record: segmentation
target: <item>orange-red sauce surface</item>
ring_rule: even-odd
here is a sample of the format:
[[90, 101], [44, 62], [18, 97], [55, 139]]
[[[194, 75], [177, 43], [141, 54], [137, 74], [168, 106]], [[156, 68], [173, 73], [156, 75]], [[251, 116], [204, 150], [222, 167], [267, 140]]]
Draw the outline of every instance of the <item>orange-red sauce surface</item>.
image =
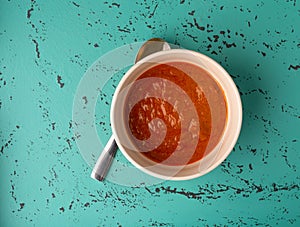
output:
[[[147, 152], [142, 152], [146, 157], [156, 162], [171, 165], [183, 165], [198, 161], [211, 151], [216, 145], [222, 136], [226, 121], [227, 110], [225, 98], [222, 90], [218, 84], [207, 71], [193, 64], [182, 62], [174, 62], [166, 64], [159, 64], [149, 69], [138, 77], [136, 81], [141, 81], [143, 86], [132, 86], [129, 91], [125, 103], [128, 115], [129, 134], [134, 137], [133, 144], [136, 138], [141, 141], [147, 141], [153, 132], [157, 140], [163, 140], [160, 144], [153, 149]], [[143, 150], [147, 144], [140, 143], [136, 143], [137, 150]], [[137, 102], [135, 97], [139, 95], [140, 92], [144, 97]], [[164, 128], [158, 121], [152, 121], [159, 118], [165, 124]], [[152, 78], [157, 78], [164, 79], [157, 82]], [[176, 86], [168, 86], [169, 81]], [[152, 90], [148, 95], [147, 89]], [[151, 78], [151, 80], [142, 80], [147, 78]], [[182, 90], [180, 94], [178, 88]], [[170, 158], [173, 153], [174, 157]]]

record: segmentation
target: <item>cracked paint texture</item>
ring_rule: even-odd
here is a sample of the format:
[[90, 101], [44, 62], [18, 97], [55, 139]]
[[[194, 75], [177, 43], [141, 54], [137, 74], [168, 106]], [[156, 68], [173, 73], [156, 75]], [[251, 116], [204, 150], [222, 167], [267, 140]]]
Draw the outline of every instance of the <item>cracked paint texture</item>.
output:
[[[210, 1], [206, 0], [190, 1], [185, 0], [167, 1], [105, 1], [24, 1], [0, 0], [0, 204], [0, 226], [67, 226], [263, 226], [300, 226], [300, 29], [300, 2], [295, 0], [253, 1]], [[170, 42], [208, 55], [221, 64], [230, 74], [237, 85], [242, 98], [244, 119], [240, 137], [230, 156], [215, 170], [201, 178], [182, 182], [165, 182], [151, 187], [129, 188], [108, 182], [99, 183], [89, 178], [91, 169], [83, 160], [78, 150], [72, 130], [72, 103], [77, 86], [84, 73], [93, 62], [108, 51], [128, 43], [146, 40], [153, 37], [160, 37]], [[100, 116], [96, 119], [99, 132], [106, 136], [110, 133], [108, 115]], [[103, 102], [103, 108], [109, 109], [111, 98], [104, 93], [99, 96]], [[118, 81], [114, 80], [108, 90], [112, 92]], [[85, 96], [84, 102], [89, 102]]]

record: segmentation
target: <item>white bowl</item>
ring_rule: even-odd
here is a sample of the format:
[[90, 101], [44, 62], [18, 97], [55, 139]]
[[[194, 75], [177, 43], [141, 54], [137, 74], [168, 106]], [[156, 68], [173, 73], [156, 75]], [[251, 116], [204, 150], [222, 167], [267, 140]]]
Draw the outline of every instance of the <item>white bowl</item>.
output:
[[[118, 86], [115, 92], [112, 102], [110, 115], [113, 135], [119, 148], [125, 157], [135, 166], [144, 172], [160, 179], [173, 180], [187, 180], [199, 177], [211, 171], [224, 161], [233, 148], [238, 138], [240, 132], [242, 121], [242, 105], [239, 93], [232, 79], [229, 75], [217, 62], [206, 56], [197, 52], [183, 49], [174, 49], [170, 50], [162, 51], [150, 55], [144, 58], [136, 64], [131, 67], [123, 77]], [[167, 63], [176, 61], [187, 62], [203, 68], [210, 73], [210, 74], [221, 87], [224, 92], [227, 104], [227, 120], [223, 135], [217, 146], [210, 153], [200, 160], [194, 163], [181, 166], [172, 166], [160, 164], [152, 161], [140, 153], [127, 148], [129, 139], [126, 129], [126, 123], [123, 117], [124, 105], [129, 85], [135, 81], [141, 74], [155, 64]]]

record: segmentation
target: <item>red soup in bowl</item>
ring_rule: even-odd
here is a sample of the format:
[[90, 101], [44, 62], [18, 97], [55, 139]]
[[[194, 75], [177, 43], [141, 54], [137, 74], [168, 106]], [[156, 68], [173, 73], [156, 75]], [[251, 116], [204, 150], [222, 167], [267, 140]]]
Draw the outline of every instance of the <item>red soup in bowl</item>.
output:
[[227, 107], [225, 95], [221, 87], [208, 71], [194, 64], [181, 61], [176, 61], [154, 65], [140, 74], [130, 87], [127, 93], [124, 104], [124, 122], [128, 123], [126, 127], [127, 133], [136, 150], [155, 163], [159, 163], [171, 166], [175, 166], [191, 164], [200, 160], [211, 152], [217, 145], [223, 135], [227, 119]]

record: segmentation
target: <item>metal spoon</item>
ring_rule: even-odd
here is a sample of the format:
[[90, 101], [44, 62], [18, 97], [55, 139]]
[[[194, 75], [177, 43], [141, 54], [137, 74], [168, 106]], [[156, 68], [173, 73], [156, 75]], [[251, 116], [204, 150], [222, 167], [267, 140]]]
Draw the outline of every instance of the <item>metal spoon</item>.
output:
[[[112, 135], [108, 141], [97, 161], [92, 171], [91, 176], [93, 178], [99, 181], [103, 181], [105, 178], [108, 172], [115, 155], [118, 148], [113, 135]], [[153, 53], [164, 50], [168, 50], [171, 49], [171, 48], [168, 43], [163, 40], [164, 39], [156, 38], [152, 38], [145, 42], [141, 47], [136, 55], [135, 64], [143, 58]]]

